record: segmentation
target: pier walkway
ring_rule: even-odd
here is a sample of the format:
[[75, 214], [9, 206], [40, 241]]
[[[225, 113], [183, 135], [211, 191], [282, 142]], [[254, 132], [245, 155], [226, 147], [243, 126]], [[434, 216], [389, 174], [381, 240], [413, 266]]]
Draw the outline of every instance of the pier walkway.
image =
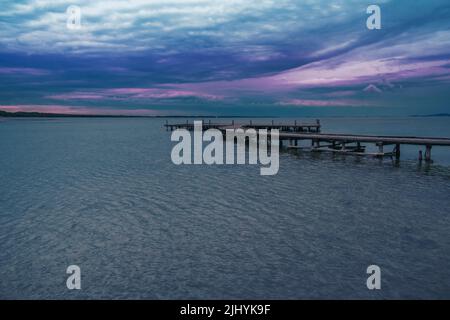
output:
[[[297, 122], [296, 120], [292, 123], [277, 123], [273, 120], [269, 123], [254, 123], [251, 119], [248, 124], [237, 124], [233, 119], [231, 123], [214, 123], [209, 120], [207, 122], [203, 121], [203, 130], [207, 130], [212, 128], [221, 130], [229, 128], [240, 128], [247, 129], [251, 128], [259, 130], [260, 129], [265, 129], [269, 130], [273, 129], [277, 129], [283, 132], [302, 132], [319, 133], [321, 129], [320, 121], [318, 120], [314, 123], [305, 123]], [[194, 126], [193, 122], [186, 121], [182, 123], [169, 124], [167, 121], [165, 125], [166, 129], [172, 131], [178, 129], [182, 129], [193, 130]]]
[[[425, 155], [425, 161], [431, 161], [431, 150], [433, 146], [450, 146], [450, 138], [424, 137], [394, 136], [355, 135], [353, 134], [314, 134], [290, 133], [280, 132], [280, 140], [282, 146], [284, 141], [288, 142], [287, 148], [296, 149], [308, 149], [311, 151], [325, 151], [350, 154], [361, 156], [375, 156], [379, 157], [390, 156], [399, 159], [401, 152], [401, 145], [412, 145], [423, 146], [426, 148]], [[378, 152], [374, 153], [366, 153], [366, 146], [362, 144], [373, 143], [378, 147]], [[299, 147], [299, 141], [308, 140], [312, 143], [310, 148]], [[394, 145], [392, 152], [385, 152], [385, 146]], [[423, 155], [419, 150], [419, 159], [422, 160]]]

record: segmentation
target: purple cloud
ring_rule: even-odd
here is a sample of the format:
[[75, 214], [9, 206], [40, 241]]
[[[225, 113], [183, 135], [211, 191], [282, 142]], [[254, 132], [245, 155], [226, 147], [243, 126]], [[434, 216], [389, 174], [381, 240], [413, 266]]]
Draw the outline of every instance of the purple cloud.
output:
[[278, 73], [273, 75], [229, 81], [216, 81], [196, 83], [175, 84], [171, 85], [183, 90], [190, 90], [202, 92], [208, 92], [215, 95], [228, 95], [233, 96], [251, 93], [255, 94], [284, 93], [302, 88], [321, 88], [347, 86], [364, 86], [388, 78], [392, 81], [446, 75], [450, 72], [448, 67], [450, 60], [418, 61], [406, 61], [399, 59], [357, 60], [348, 61], [334, 58], [327, 60], [315, 62], [303, 66]]
[[0, 67], [0, 74], [13, 75], [25, 75], [38, 76], [45, 75], [49, 74], [49, 72], [45, 70], [41, 69], [31, 68], [18, 68]]
[[355, 106], [370, 106], [369, 102], [364, 101], [352, 100], [321, 100], [299, 99], [290, 99], [279, 102], [279, 105], [288, 106], [299, 106], [304, 107], [302, 106], [311, 107], [336, 107], [340, 106], [344, 107]]
[[215, 95], [194, 91], [186, 90], [170, 89], [148, 88], [117, 88], [111, 89], [89, 91], [73, 92], [64, 94], [50, 95], [45, 98], [60, 100], [118, 100], [141, 99], [168, 99], [192, 97], [208, 100], [218, 100], [223, 99], [223, 96]]

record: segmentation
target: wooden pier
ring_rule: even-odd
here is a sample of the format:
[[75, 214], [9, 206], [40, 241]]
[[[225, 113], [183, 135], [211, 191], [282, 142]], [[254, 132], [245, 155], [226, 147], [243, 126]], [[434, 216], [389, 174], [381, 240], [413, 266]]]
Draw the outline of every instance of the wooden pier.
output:
[[269, 130], [273, 129], [277, 129], [281, 132], [304, 133], [320, 133], [321, 127], [320, 120], [316, 120], [316, 123], [303, 123], [295, 121], [292, 123], [278, 123], [278, 124], [273, 121], [269, 124], [252, 124], [251, 120], [249, 124], [245, 124], [240, 127], [247, 129], [251, 128], [259, 130], [260, 129], [265, 129]]
[[[358, 156], [371, 156], [380, 158], [389, 157], [399, 160], [401, 155], [401, 145], [416, 145], [425, 147], [425, 155], [420, 149], [418, 158], [420, 161], [424, 160], [428, 162], [432, 161], [431, 156], [431, 151], [434, 146], [446, 146], [450, 147], [450, 138], [428, 137], [396, 136], [386, 136], [343, 134], [331, 134], [321, 133], [321, 125], [319, 119], [314, 123], [304, 123], [296, 121], [288, 123], [276, 123], [272, 120], [269, 124], [253, 123], [253, 122], [237, 124], [234, 120], [230, 123], [212, 123], [210, 120], [202, 123], [203, 130], [207, 130], [211, 128], [221, 130], [225, 135], [226, 129], [235, 129], [239, 128], [246, 129], [266, 129], [279, 129], [280, 148], [304, 150], [315, 152], [327, 152]], [[185, 129], [190, 130], [194, 130], [194, 123], [187, 121], [183, 123], [170, 124], [166, 121], [165, 126], [167, 130]], [[377, 148], [377, 152], [366, 152], [367, 144], [374, 144]], [[305, 140], [310, 142], [309, 146], [300, 146], [300, 142]], [[389, 146], [393, 147], [391, 151], [386, 150]]]
[[[191, 131], [195, 130], [194, 129], [194, 123], [187, 120], [185, 121], [187, 122], [170, 124], [166, 121], [164, 125], [167, 131], [168, 130], [172, 131], [178, 129], [185, 129]], [[202, 130], [215, 129], [221, 129], [225, 127], [229, 127], [233, 126], [234, 128], [234, 120], [230, 126], [230, 124], [220, 123], [212, 123], [210, 120], [206, 122], [204, 120], [202, 123]]]
[[[260, 129], [265, 129], [269, 130], [273, 129], [277, 129], [281, 132], [304, 133], [320, 133], [321, 129], [321, 125], [319, 119], [314, 123], [305, 123], [297, 122], [296, 120], [291, 123], [278, 123], [273, 120], [269, 123], [255, 123], [251, 120], [245, 124], [237, 124], [233, 119], [231, 123], [212, 123], [209, 119], [207, 122], [203, 121], [202, 125], [204, 131], [212, 128], [222, 130], [228, 128], [238, 128], [249, 129], [251, 128], [259, 130]], [[193, 130], [194, 126], [193, 122], [186, 121], [182, 123], [169, 124], [167, 121], [165, 125], [166, 129], [172, 131], [178, 129], [182, 129]]]
[[[431, 151], [433, 146], [450, 146], [450, 138], [418, 137], [392, 136], [379, 136], [365, 135], [343, 134], [309, 134], [280, 132], [280, 144], [283, 145], [283, 140], [288, 142], [287, 148], [294, 149], [308, 149], [311, 151], [321, 151], [346, 154], [354, 155], [358, 156], [393, 157], [400, 160], [401, 150], [401, 145], [416, 145], [425, 147], [425, 161], [431, 161]], [[366, 153], [366, 143], [374, 143], [377, 147], [379, 152], [371, 153]], [[299, 141], [308, 140], [311, 142], [311, 147], [307, 148], [299, 146]], [[392, 151], [386, 152], [384, 148], [388, 146], [393, 146]], [[422, 155], [419, 151], [419, 160], [422, 160]]]

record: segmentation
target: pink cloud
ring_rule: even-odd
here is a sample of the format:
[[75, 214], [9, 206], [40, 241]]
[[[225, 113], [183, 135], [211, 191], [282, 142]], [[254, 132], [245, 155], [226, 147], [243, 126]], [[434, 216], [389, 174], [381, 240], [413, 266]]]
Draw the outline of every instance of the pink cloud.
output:
[[325, 94], [325, 96], [330, 97], [345, 97], [352, 96], [358, 93], [355, 91], [350, 90], [346, 90], [344, 91], [336, 91]]
[[115, 89], [104, 90], [105, 96], [117, 94], [122, 95], [127, 95], [131, 98], [140, 99], [166, 99], [184, 97], [195, 97], [204, 99], [213, 100], [222, 99], [222, 96], [213, 95], [206, 93], [184, 90], [169, 89], [147, 88], [119, 88]]
[[327, 107], [344, 106], [348, 107], [349, 106], [367, 106], [371, 105], [364, 101], [350, 100], [318, 100], [298, 99], [291, 99], [279, 102], [279, 105], [293, 106], [297, 106], [320, 107]]
[[292, 91], [300, 88], [333, 87], [355, 85], [365, 86], [384, 78], [388, 78], [393, 81], [433, 76], [448, 75], [450, 60], [421, 61], [415, 62], [395, 58], [367, 60], [351, 57], [347, 60], [342, 60], [343, 56], [333, 59], [314, 62], [297, 68], [291, 69], [272, 75], [228, 81], [216, 81], [197, 83], [172, 84], [179, 89], [206, 92], [216, 95], [225, 94], [230, 96], [250, 93], [254, 94], [281, 93]]
[[449, 60], [424, 61], [420, 62], [407, 62], [396, 59], [380, 59], [376, 60], [370, 60], [352, 61], [334, 64], [330, 63], [316, 62], [284, 72], [270, 78], [272, 81], [281, 82], [289, 86], [327, 86], [357, 84], [366, 83], [384, 76], [389, 76], [390, 79], [394, 80], [440, 74], [447, 74], [448, 70], [445, 66], [449, 64]]
[[216, 100], [223, 99], [223, 96], [216, 95], [190, 90], [167, 89], [151, 88], [117, 88], [113, 89], [97, 90], [86, 92], [88, 91], [74, 92], [71, 93], [52, 95], [46, 97], [50, 99], [63, 100], [97, 100], [101, 99], [108, 100], [118, 100], [141, 99], [166, 99], [177, 98], [194, 97], [207, 100]]
[[64, 94], [52, 95], [46, 96], [46, 98], [58, 100], [75, 100], [79, 99], [80, 100], [85, 100], [83, 99], [89, 100], [104, 99], [104, 96], [99, 94], [93, 94], [87, 93], [77, 92], [75, 93]]
[[146, 88], [118, 88], [114, 89], [108, 89], [103, 91], [104, 93], [115, 94], [125, 95], [140, 94], [147, 92], [152, 89]]

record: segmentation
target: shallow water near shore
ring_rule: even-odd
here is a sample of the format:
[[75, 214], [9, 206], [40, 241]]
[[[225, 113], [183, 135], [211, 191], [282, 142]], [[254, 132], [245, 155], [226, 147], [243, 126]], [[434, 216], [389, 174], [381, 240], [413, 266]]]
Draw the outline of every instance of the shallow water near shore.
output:
[[[202, 299], [393, 298], [450, 298], [450, 148], [433, 148], [433, 164], [417, 163], [418, 147], [409, 146], [402, 149], [402, 159], [399, 164], [374, 159], [292, 152], [281, 152], [279, 173], [274, 176], [260, 176], [259, 166], [241, 165], [205, 166], [176, 166], [171, 162], [170, 154], [173, 144], [163, 126], [165, 119], [133, 118], [77, 118], [37, 119], [2, 119], [0, 126], [0, 298], [49, 299], [94, 298]], [[450, 118], [322, 118], [323, 132], [442, 137], [450, 137]], [[382, 272], [382, 291], [369, 291], [366, 286], [366, 268], [372, 264], [380, 265]], [[72, 264], [80, 265], [82, 274], [82, 290], [69, 291], [66, 287], [66, 267]]]

